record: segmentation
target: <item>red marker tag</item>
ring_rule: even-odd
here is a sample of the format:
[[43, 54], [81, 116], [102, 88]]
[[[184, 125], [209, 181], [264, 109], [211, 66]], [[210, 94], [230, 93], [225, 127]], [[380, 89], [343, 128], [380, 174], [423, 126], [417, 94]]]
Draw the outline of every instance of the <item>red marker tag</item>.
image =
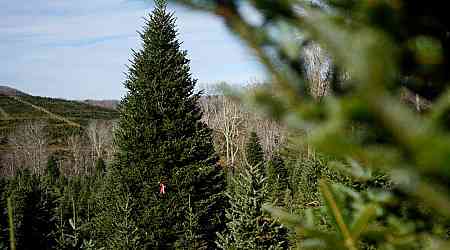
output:
[[165, 192], [166, 186], [162, 183], [160, 183], [159, 187], [160, 185], [160, 194], [165, 194], [166, 190]]

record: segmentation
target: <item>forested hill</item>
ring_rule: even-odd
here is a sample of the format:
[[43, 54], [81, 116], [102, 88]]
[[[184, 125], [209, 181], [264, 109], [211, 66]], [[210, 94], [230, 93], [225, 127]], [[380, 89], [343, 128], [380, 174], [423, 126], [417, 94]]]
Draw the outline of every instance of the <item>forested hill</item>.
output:
[[45, 123], [50, 135], [51, 141], [58, 141], [66, 134], [74, 129], [82, 128], [87, 126], [91, 120], [113, 120], [118, 118], [118, 113], [115, 109], [106, 108], [88, 104], [80, 101], [75, 101], [30, 95], [10, 87], [0, 86], [0, 148], [6, 143], [6, 139], [14, 130], [19, 125], [31, 122], [38, 122]]
[[113, 119], [117, 118], [118, 114], [116, 110], [89, 104], [84, 102], [29, 95], [12, 88], [4, 86], [0, 86], [0, 107], [1, 109], [0, 120], [16, 120], [39, 119], [58, 119], [59, 116], [77, 123], [87, 119]]

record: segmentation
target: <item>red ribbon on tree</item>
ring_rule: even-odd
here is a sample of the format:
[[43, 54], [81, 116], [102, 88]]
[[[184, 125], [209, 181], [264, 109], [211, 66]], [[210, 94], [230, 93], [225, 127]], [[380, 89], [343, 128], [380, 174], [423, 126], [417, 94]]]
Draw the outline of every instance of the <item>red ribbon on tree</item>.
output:
[[166, 188], [165, 183], [164, 185], [161, 181], [159, 185], [160, 189], [160, 194], [165, 194], [166, 192]]

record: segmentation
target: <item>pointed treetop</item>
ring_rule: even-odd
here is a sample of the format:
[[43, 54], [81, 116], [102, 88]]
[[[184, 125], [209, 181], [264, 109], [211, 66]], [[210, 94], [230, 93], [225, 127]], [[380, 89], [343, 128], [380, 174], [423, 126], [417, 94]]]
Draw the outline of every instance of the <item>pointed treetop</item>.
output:
[[167, 5], [167, 0], [154, 0], [156, 8], [161, 9], [165, 9]]
[[264, 157], [264, 152], [258, 136], [256, 132], [252, 131], [250, 135], [246, 144], [246, 156], [248, 164], [255, 166], [259, 164], [263, 165]]

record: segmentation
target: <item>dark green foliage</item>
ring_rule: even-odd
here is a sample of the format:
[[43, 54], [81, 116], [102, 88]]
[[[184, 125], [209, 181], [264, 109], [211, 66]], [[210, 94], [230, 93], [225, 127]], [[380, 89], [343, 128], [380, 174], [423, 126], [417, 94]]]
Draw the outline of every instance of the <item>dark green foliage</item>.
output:
[[11, 198], [14, 218], [14, 227], [17, 249], [97, 249], [96, 234], [95, 226], [92, 222], [92, 217], [97, 206], [94, 194], [98, 193], [98, 189], [101, 185], [102, 178], [86, 177], [72, 177], [68, 178], [61, 176], [57, 179], [49, 181], [51, 176], [41, 176], [33, 175], [27, 170], [18, 171], [17, 176], [6, 178], [0, 178], [0, 205], [1, 209], [0, 222], [0, 242], [5, 246], [9, 245], [9, 238], [6, 199]]
[[138, 227], [138, 223], [133, 215], [137, 205], [128, 192], [124, 191], [123, 185], [115, 180], [115, 177], [111, 175], [111, 172], [108, 172], [104, 180], [104, 184], [99, 191], [96, 197], [98, 206], [96, 209], [96, 217], [94, 218], [95, 232], [95, 238], [100, 245], [109, 249], [142, 249], [142, 234], [144, 234], [143, 230]]
[[285, 163], [289, 173], [289, 183], [291, 187], [289, 200], [287, 202], [287, 208], [292, 211], [300, 212], [303, 208], [318, 206], [321, 200], [321, 196], [318, 187], [318, 181], [323, 177], [326, 170], [326, 166], [327, 162], [324, 157], [318, 156], [320, 155], [310, 154], [295, 150], [291, 151], [288, 149], [285, 154]]
[[[128, 240], [121, 241], [125, 248], [170, 248], [176, 246], [188, 247], [194, 245], [211, 246], [215, 237], [214, 232], [220, 229], [224, 212], [223, 202], [224, 176], [216, 164], [218, 159], [214, 151], [210, 129], [200, 120], [202, 115], [198, 105], [199, 95], [194, 93], [195, 80], [191, 79], [189, 64], [185, 51], [181, 50], [177, 35], [174, 15], [167, 12], [164, 1], [159, 1], [146, 23], [141, 38], [143, 42], [143, 49], [134, 53], [125, 86], [129, 91], [120, 104], [120, 118], [119, 127], [116, 133], [116, 141], [119, 151], [109, 171], [104, 195], [101, 199], [105, 207], [98, 219], [105, 246], [112, 247], [108, 239], [110, 235], [117, 235]], [[195, 232], [195, 242], [189, 242], [184, 238], [186, 229], [185, 213], [189, 208], [189, 198], [192, 210], [198, 220], [198, 226]], [[166, 185], [166, 194], [159, 194], [159, 183]], [[124, 234], [124, 228], [128, 228], [127, 233], [134, 232], [129, 235]], [[123, 225], [125, 219], [130, 223]]]
[[47, 163], [47, 167], [46, 172], [47, 176], [53, 181], [57, 180], [60, 176], [60, 171], [58, 165], [57, 159], [55, 155], [51, 155], [48, 159]]
[[[7, 198], [11, 198], [14, 217], [14, 229], [17, 249], [50, 249], [54, 244], [54, 239], [50, 236], [54, 226], [54, 219], [52, 209], [53, 205], [53, 201], [45, 185], [40, 184], [40, 180], [37, 176], [31, 175], [29, 171], [23, 169], [16, 177], [9, 179], [7, 190], [3, 190], [1, 202], [4, 205]], [[2, 238], [7, 239], [5, 232], [8, 227], [3, 217], [2, 219]], [[7, 214], [6, 207], [2, 205], [2, 214]]]
[[281, 155], [277, 151], [267, 163], [267, 175], [268, 185], [272, 199], [277, 205], [281, 205], [285, 202], [284, 200], [289, 188], [289, 176], [288, 171], [285, 165], [284, 160]]
[[247, 142], [245, 147], [246, 159], [248, 164], [254, 166], [261, 166], [261, 169], [264, 169], [265, 166], [264, 161], [264, 152], [258, 137], [255, 131], [252, 131]]
[[224, 249], [288, 249], [287, 230], [262, 209], [263, 204], [268, 200], [268, 190], [266, 180], [258, 167], [250, 165], [237, 176], [232, 178], [232, 185], [233, 191], [228, 194], [230, 201], [230, 208], [226, 210], [226, 216], [229, 221], [224, 232], [219, 234], [219, 238], [217, 242], [218, 246]]
[[2, 208], [1, 226], [2, 230], [0, 237], [4, 242], [8, 242], [6, 211], [6, 198], [11, 197], [14, 215], [14, 230], [16, 237], [16, 241], [17, 249], [80, 249], [81, 246], [87, 246], [96, 243], [92, 239], [95, 235], [95, 231], [91, 224], [91, 219], [95, 202], [91, 197], [99, 185], [96, 179], [89, 177], [73, 177], [68, 179], [64, 177], [60, 176], [57, 180], [49, 181], [49, 176], [40, 177], [35, 175], [32, 175], [26, 170], [19, 172], [16, 177], [2, 178], [0, 188], [2, 188], [0, 204]]
[[78, 249], [82, 246], [88, 244], [92, 244], [96, 236], [96, 232], [95, 227], [92, 223], [97, 201], [95, 197], [102, 180], [94, 177], [72, 177], [70, 178], [61, 178], [57, 185], [53, 186], [52, 194], [54, 198], [54, 204], [53, 211], [55, 219], [54, 223], [55, 227], [51, 235], [57, 241], [55, 245], [57, 249]]
[[106, 172], [106, 165], [104, 160], [102, 159], [104, 158], [99, 158], [96, 160], [95, 167], [95, 175], [97, 176], [101, 176], [105, 174]]

